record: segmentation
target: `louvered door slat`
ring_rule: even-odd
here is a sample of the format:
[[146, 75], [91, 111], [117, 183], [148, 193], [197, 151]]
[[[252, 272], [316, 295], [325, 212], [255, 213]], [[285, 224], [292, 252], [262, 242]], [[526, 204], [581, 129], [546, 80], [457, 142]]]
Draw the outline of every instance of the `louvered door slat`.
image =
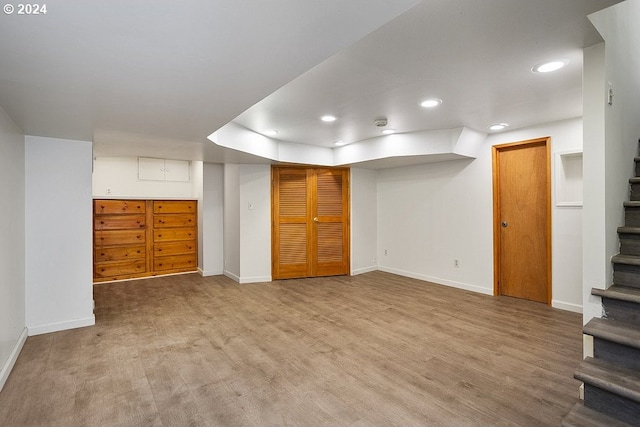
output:
[[272, 255], [272, 275], [274, 279], [301, 277], [306, 277], [310, 275], [310, 269], [309, 254], [310, 250], [309, 243], [310, 226], [309, 221], [308, 184], [307, 173], [304, 169], [294, 168], [274, 168], [272, 172], [273, 190], [273, 197], [272, 206], [273, 210]]
[[318, 263], [338, 263], [342, 262], [343, 256], [343, 227], [341, 223], [320, 223], [318, 226]]
[[349, 171], [345, 169], [317, 169], [317, 229], [316, 251], [317, 255], [315, 274], [319, 276], [325, 276], [349, 274]]
[[318, 217], [323, 216], [331, 216], [342, 217], [343, 212], [342, 199], [342, 173], [338, 174], [329, 172], [318, 172], [317, 181], [317, 213]]
[[279, 217], [306, 217], [307, 213], [307, 197], [306, 178], [299, 174], [295, 175], [281, 175], [280, 178]]

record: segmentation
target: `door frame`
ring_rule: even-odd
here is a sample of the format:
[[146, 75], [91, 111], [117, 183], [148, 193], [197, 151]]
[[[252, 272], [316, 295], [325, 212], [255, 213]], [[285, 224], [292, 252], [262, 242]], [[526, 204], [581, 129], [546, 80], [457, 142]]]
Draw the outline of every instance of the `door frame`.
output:
[[502, 151], [515, 148], [525, 148], [536, 145], [544, 145], [546, 149], [546, 165], [547, 169], [546, 178], [546, 190], [545, 188], [546, 199], [547, 223], [545, 228], [547, 236], [546, 254], [547, 256], [547, 304], [551, 306], [552, 296], [552, 230], [551, 181], [551, 136], [527, 140], [495, 145], [492, 146], [493, 195], [493, 234], [494, 256], [494, 296], [500, 296], [501, 258], [501, 222], [502, 218], [500, 192], [500, 174], [498, 157]]

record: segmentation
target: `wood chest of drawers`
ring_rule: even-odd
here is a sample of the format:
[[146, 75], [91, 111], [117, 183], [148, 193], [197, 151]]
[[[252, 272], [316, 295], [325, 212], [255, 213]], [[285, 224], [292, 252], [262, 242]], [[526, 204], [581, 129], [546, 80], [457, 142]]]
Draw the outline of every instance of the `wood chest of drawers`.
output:
[[110, 200], [94, 200], [94, 282], [98, 282], [192, 271], [197, 271], [197, 201], [191, 200]]

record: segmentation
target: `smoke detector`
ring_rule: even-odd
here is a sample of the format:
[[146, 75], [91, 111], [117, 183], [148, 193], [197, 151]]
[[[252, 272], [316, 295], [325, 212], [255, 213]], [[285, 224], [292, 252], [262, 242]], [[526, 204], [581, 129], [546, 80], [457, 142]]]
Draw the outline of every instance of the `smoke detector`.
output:
[[387, 118], [379, 118], [374, 120], [374, 124], [378, 127], [385, 127], [388, 123], [388, 122]]

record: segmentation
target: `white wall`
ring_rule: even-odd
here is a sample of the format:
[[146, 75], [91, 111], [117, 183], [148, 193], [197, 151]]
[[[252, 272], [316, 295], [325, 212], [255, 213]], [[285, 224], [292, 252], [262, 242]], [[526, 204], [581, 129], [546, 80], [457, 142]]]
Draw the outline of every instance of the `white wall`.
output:
[[[602, 311], [600, 298], [591, 295], [591, 288], [607, 288], [612, 278], [612, 270], [610, 260], [611, 255], [607, 256], [606, 234], [607, 230], [605, 215], [605, 146], [604, 142], [605, 134], [605, 71], [604, 67], [605, 55], [605, 45], [601, 44], [584, 50], [583, 83], [583, 123], [584, 143], [583, 170], [584, 174], [583, 211], [583, 323], [586, 324], [592, 317], [601, 317]], [[592, 350], [586, 350], [585, 355], [592, 355]]]
[[[94, 197], [125, 197], [150, 199], [173, 198], [182, 198], [186, 199], [197, 197], [199, 181], [193, 179], [194, 166], [191, 164], [191, 178], [189, 182], [138, 180], [138, 157], [95, 157], [93, 171], [92, 192]], [[109, 194], [106, 189], [112, 190]]]
[[377, 270], [377, 194], [376, 171], [364, 169], [352, 168], [350, 172], [350, 178], [351, 187], [350, 191], [351, 201], [351, 274], [355, 275]]
[[[640, 122], [637, 117], [640, 107], [640, 57], [637, 53], [640, 49], [640, 0], [628, 0], [589, 16], [605, 41], [604, 64], [604, 75], [600, 72], [597, 61], [592, 61], [590, 88], [591, 97], [585, 99], [585, 173], [593, 187], [593, 193], [585, 196], [585, 239], [584, 262], [595, 274], [594, 278], [588, 277], [585, 269], [584, 294], [588, 309], [583, 320], [588, 321], [591, 315], [599, 316], [601, 311], [599, 299], [588, 296], [591, 287], [606, 287], [612, 283], [612, 271], [610, 258], [619, 251], [619, 243], [616, 230], [624, 221], [623, 201], [628, 200], [628, 180], [633, 174], [633, 158], [638, 152], [638, 139], [640, 135]], [[604, 110], [604, 135], [600, 127], [594, 135], [586, 133], [588, 123], [594, 120], [600, 125]], [[607, 104], [608, 83], [612, 84], [614, 95], [612, 106]], [[586, 230], [592, 230], [594, 235], [587, 235]]]
[[219, 164], [194, 162], [194, 170], [199, 170], [202, 192], [198, 199], [199, 229], [199, 268], [202, 275], [206, 276], [223, 274], [223, 266], [224, 262], [223, 251], [223, 166]]
[[236, 164], [224, 164], [224, 257], [225, 263], [224, 274], [240, 283], [249, 283], [271, 281], [271, 248], [270, 165]]
[[[580, 118], [520, 130], [491, 135], [485, 142], [476, 160], [459, 160], [378, 171], [378, 267], [385, 271], [488, 294], [493, 294], [493, 226], [491, 145], [552, 136], [552, 149], [554, 153], [582, 148], [582, 126]], [[582, 298], [581, 263], [581, 210], [577, 208], [559, 208], [553, 207], [553, 302], [556, 307], [580, 311]], [[454, 259], [459, 260], [459, 268], [454, 268]]]
[[239, 166], [239, 187], [240, 191], [239, 200], [240, 226], [240, 283], [246, 283], [271, 281], [271, 200], [270, 196], [271, 182], [271, 165], [256, 165], [244, 164]]
[[240, 267], [240, 184], [240, 175], [239, 177], [240, 166], [236, 164], [224, 164], [224, 201], [223, 205], [224, 217], [223, 241], [224, 253], [224, 274], [233, 279], [239, 282], [241, 274]]
[[[380, 270], [488, 294], [492, 293], [492, 230], [490, 156], [489, 144], [485, 146], [477, 160], [461, 160], [382, 170], [378, 171], [377, 229], [378, 241], [378, 264]], [[454, 259], [459, 259], [460, 267], [454, 269]]]
[[0, 185], [0, 249], [0, 390], [2, 389], [24, 343], [27, 335], [25, 319], [25, 201], [25, 159], [24, 136], [18, 126], [13, 123], [4, 110], [0, 108], [0, 181], [4, 184]]
[[92, 142], [25, 136], [25, 213], [26, 241], [25, 245], [26, 261], [26, 323], [31, 335], [91, 325], [95, 323], [93, 312], [92, 266], [92, 193], [91, 186]]

